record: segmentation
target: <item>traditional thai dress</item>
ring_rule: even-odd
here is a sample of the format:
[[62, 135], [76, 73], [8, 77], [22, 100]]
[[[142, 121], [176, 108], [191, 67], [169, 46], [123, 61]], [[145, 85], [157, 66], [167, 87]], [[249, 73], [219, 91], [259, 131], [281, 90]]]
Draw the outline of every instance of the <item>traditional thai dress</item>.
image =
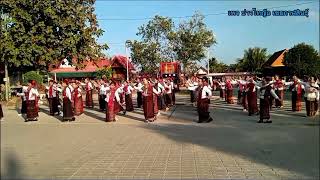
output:
[[27, 112], [27, 101], [26, 101], [28, 94], [27, 95], [28, 89], [28, 87], [24, 86], [23, 85], [21, 93], [16, 94], [21, 97], [22, 102], [21, 107], [21, 114], [26, 114]]
[[248, 83], [247, 88], [247, 94], [248, 110], [249, 116], [250, 116], [257, 113], [258, 112], [257, 103], [257, 93], [255, 84], [253, 82], [249, 82], [251, 83]]
[[190, 94], [190, 100], [192, 104], [195, 100], [194, 97], [194, 94], [192, 88], [194, 85], [192, 81], [192, 80], [189, 79], [187, 82], [188, 89]]
[[282, 80], [276, 80], [274, 84], [275, 90], [275, 92], [280, 99], [281, 100], [276, 99], [275, 102], [275, 106], [277, 107], [281, 107], [283, 106], [284, 92], [284, 84]]
[[153, 110], [154, 114], [155, 119], [156, 118], [158, 114], [159, 111], [158, 106], [158, 97], [160, 93], [158, 86], [158, 83], [154, 83], [156, 84], [153, 86], [153, 104], [154, 112]]
[[210, 115], [209, 109], [210, 97], [212, 94], [211, 90], [206, 86], [202, 86], [204, 87], [199, 87], [198, 93], [197, 108], [199, 119], [198, 121], [199, 123], [207, 121], [211, 118]]
[[154, 118], [155, 116], [154, 110], [153, 95], [153, 88], [150, 84], [147, 88], [145, 87], [144, 86], [143, 100], [143, 104], [144, 116], [146, 120], [149, 120]]
[[242, 80], [242, 81], [239, 82], [239, 87], [241, 94], [241, 105], [242, 105], [244, 110], [247, 110], [248, 108], [247, 94], [246, 90], [247, 86], [247, 82]]
[[172, 88], [171, 84], [167, 85], [165, 83], [166, 98], [165, 97], [166, 106], [169, 107], [173, 105], [172, 96]]
[[121, 100], [121, 97], [123, 93], [123, 88], [120, 86], [116, 86], [115, 97], [116, 95], [116, 101], [114, 103], [114, 113], [116, 114], [120, 112], [120, 111], [124, 111], [124, 107], [121, 105], [123, 100]]
[[[270, 109], [271, 111], [274, 104], [275, 104], [275, 100], [273, 96], [270, 96], [269, 103]], [[272, 84], [270, 84], [271, 87], [274, 91], [274, 85]]]
[[160, 93], [158, 96], [158, 108], [159, 110], [163, 110], [167, 107], [166, 106], [164, 98], [164, 94], [163, 92], [165, 91], [164, 86], [162, 83], [158, 83], [158, 90]]
[[106, 89], [105, 85], [101, 85], [99, 89], [99, 106], [100, 110], [105, 110], [106, 106], [105, 100], [106, 96], [105, 93], [106, 95]]
[[86, 93], [86, 107], [94, 108], [92, 107], [94, 107], [93, 98], [93, 87], [91, 82], [87, 82], [86, 85], [86, 89], [85, 87]]
[[275, 99], [279, 99], [278, 98], [271, 86], [272, 85], [267, 85], [266, 87], [262, 87], [260, 90], [260, 121], [263, 121], [264, 119], [269, 120], [270, 118], [270, 100], [271, 96], [275, 98]]
[[70, 88], [69, 87], [65, 87], [62, 94], [63, 96], [63, 120], [74, 120], [74, 115], [72, 101], [72, 93]]
[[74, 89], [73, 94], [74, 110], [74, 115], [78, 116], [82, 114], [84, 112], [83, 101], [81, 91], [79, 87], [78, 87]]
[[175, 88], [176, 84], [172, 81], [170, 83], [172, 92], [171, 93], [172, 99], [172, 103], [170, 104], [175, 105], [175, 93], [176, 89]]
[[27, 120], [35, 120], [37, 119], [39, 115], [38, 114], [39, 109], [38, 102], [38, 98], [39, 94], [37, 90], [37, 89], [28, 87], [30, 88], [28, 88], [26, 104], [27, 108]]
[[221, 82], [220, 84], [219, 82], [220, 90], [220, 98], [223, 99], [225, 98], [226, 94], [225, 90], [226, 86], [225, 88], [225, 82]]
[[126, 111], [134, 111], [133, 103], [132, 98], [132, 93], [133, 89], [130, 85], [126, 85], [125, 87], [124, 85], [125, 100], [126, 107]]
[[301, 111], [302, 109], [302, 92], [303, 88], [301, 84], [301, 83], [297, 82], [299, 81], [294, 81], [292, 85], [291, 84], [290, 89], [292, 92], [292, 111]]
[[57, 86], [55, 85], [50, 85], [47, 93], [48, 101], [49, 103], [50, 115], [54, 115], [55, 113], [59, 113], [58, 103], [59, 99], [57, 97]]
[[315, 116], [318, 110], [319, 92], [319, 86], [317, 84], [313, 83], [303, 83], [306, 91], [305, 95], [306, 103], [306, 108], [307, 116]]
[[117, 101], [120, 101], [119, 97], [117, 97], [116, 90], [116, 88], [112, 88], [114, 89], [110, 89], [106, 95], [106, 99], [105, 97], [106, 103], [106, 122], [110, 122], [115, 121], [115, 117], [117, 113], [115, 110], [116, 105], [118, 104]]
[[232, 104], [234, 103], [233, 98], [233, 87], [230, 81], [227, 81], [226, 84], [226, 99], [228, 104]]
[[143, 85], [141, 83], [137, 83], [135, 87], [134, 87], [137, 91], [137, 107], [140, 108], [141, 108], [142, 102], [143, 101], [142, 98], [142, 94], [143, 90], [142, 89]]

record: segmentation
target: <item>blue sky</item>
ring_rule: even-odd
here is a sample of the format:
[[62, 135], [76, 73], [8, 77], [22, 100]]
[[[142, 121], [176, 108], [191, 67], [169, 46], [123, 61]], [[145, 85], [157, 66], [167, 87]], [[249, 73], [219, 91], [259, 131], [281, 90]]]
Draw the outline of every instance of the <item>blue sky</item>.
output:
[[[250, 17], [246, 16], [231, 17], [225, 14], [206, 16], [205, 21], [209, 29], [213, 30], [217, 40], [217, 44], [210, 49], [210, 55], [227, 64], [234, 63], [237, 58], [242, 58], [244, 50], [250, 47], [262, 47], [267, 49], [270, 54], [276, 51], [291, 47], [298, 43], [303, 42], [311, 44], [319, 51], [319, 1], [221, 1], [126, 1], [119, 1], [97, 0], [95, 5], [100, 27], [105, 31], [104, 35], [97, 40], [101, 43], [107, 43], [110, 48], [106, 53], [111, 56], [117, 54], [125, 54], [124, 42], [127, 40], [141, 39], [136, 34], [140, 25], [148, 23], [148, 20], [105, 20], [108, 19], [135, 19], [152, 17], [158, 15], [173, 17], [176, 16], [188, 16], [194, 14], [195, 10], [203, 14], [213, 14], [226, 13], [230, 10], [239, 10], [256, 8], [259, 9], [269, 8], [269, 10], [293, 10], [297, 9], [304, 10], [309, 8], [309, 17], [299, 16], [287, 16], [283, 17], [269, 16], [267, 18], [254, 16]], [[180, 22], [187, 19], [173, 19], [176, 25]], [[304, 3], [311, 2], [313, 3], [284, 7], [285, 6]], [[270, 9], [273, 7], [282, 7], [280, 8]]]

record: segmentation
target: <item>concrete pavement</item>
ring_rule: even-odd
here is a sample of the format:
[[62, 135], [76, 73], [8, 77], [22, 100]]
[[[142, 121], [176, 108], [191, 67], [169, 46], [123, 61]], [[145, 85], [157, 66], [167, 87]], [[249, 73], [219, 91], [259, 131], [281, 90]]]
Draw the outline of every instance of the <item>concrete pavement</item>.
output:
[[[38, 122], [24, 122], [22, 117], [17, 116], [16, 109], [5, 109], [5, 121], [1, 123], [1, 178], [64, 179], [133, 179], [227, 179], [319, 179], [319, 119], [304, 117], [305, 112], [297, 113], [290, 112], [289, 108], [272, 112], [273, 124], [257, 124], [258, 117], [254, 116], [249, 117], [246, 112], [242, 112], [241, 107], [234, 105], [228, 105], [217, 99], [211, 101], [211, 114], [214, 118], [213, 123], [199, 124], [194, 122], [197, 118], [196, 110], [189, 103], [189, 97], [185, 95], [177, 95], [177, 105], [170, 111], [163, 113], [156, 122], [147, 124], [143, 122], [143, 112], [139, 109], [119, 118], [119, 122], [111, 123], [104, 122], [104, 113], [94, 110], [88, 110], [73, 122], [62, 122], [57, 118], [46, 115], [48, 110], [44, 105]], [[288, 101], [285, 106], [290, 107]]]

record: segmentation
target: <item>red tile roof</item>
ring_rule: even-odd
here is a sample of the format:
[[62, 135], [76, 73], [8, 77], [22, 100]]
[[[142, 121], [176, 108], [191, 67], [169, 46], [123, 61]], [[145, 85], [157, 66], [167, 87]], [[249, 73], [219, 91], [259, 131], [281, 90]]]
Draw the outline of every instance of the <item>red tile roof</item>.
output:
[[[117, 55], [112, 57], [111, 60], [106, 58], [101, 58], [100, 60], [93, 62], [95, 61], [85, 61], [84, 64], [84, 68], [82, 69], [78, 69], [75, 67], [61, 67], [61, 63], [59, 64], [57, 68], [55, 68], [50, 71], [51, 73], [68, 72], [94, 72], [99, 68], [106, 67], [111, 65], [112, 66], [115, 62], [119, 62], [120, 66], [121, 64], [126, 70], [127, 64], [126, 66], [127, 59], [126, 57], [121, 55]], [[135, 69], [132, 63], [130, 61], [128, 65], [130, 70], [134, 70]], [[75, 57], [71, 60], [75, 63], [76, 61]]]

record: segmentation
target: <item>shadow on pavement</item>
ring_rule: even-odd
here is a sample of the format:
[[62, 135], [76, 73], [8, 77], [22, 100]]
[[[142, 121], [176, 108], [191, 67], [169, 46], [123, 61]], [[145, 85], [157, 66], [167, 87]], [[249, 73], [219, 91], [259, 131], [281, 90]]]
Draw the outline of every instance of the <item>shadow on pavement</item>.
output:
[[[231, 111], [226, 108], [220, 109], [212, 109], [212, 116], [221, 118], [208, 124], [197, 124], [193, 123], [183, 124], [161, 124], [161, 126], [143, 126], [143, 128], [150, 129], [168, 138], [181, 143], [188, 143], [198, 145], [207, 149], [216, 150], [225, 153], [229, 153], [241, 158], [248, 159], [253, 162], [269, 166], [272, 168], [278, 168], [291, 171], [302, 175], [315, 178], [319, 177], [319, 133], [318, 122], [313, 123], [301, 122], [297, 116], [295, 119], [288, 118], [283, 121], [278, 117], [274, 116], [277, 122], [272, 124], [257, 124], [255, 120], [259, 117], [248, 117], [247, 112], [237, 111]], [[184, 119], [189, 116], [185, 112], [189, 107], [184, 109], [183, 114], [176, 114]], [[288, 126], [291, 122], [297, 127]], [[221, 119], [226, 116], [227, 114], [229, 118]]]
[[61, 122], [63, 122], [62, 117], [57, 115], [53, 116], [50, 115], [50, 111], [43, 108], [40, 108], [39, 111], [44, 113], [48, 115], [49, 116], [53, 117]]
[[[105, 117], [98, 116], [98, 115], [92, 112], [84, 111], [85, 116], [86, 115], [94, 118], [101, 121], [106, 122], [106, 121]], [[102, 113], [101, 110], [100, 112]], [[104, 114], [105, 116], [105, 113]]]
[[14, 152], [10, 152], [6, 157], [1, 157], [4, 158], [5, 158], [4, 169], [6, 169], [4, 173], [1, 173], [1, 179], [15, 179], [13, 180], [19, 179], [23, 179], [23, 177], [20, 164], [18, 158], [17, 158], [15, 153]]
[[[118, 113], [118, 116], [128, 118], [131, 120], [132, 119], [133, 120], [140, 121], [144, 122], [144, 118], [139, 118], [134, 116], [128, 115], [128, 113], [125, 115], [124, 115], [120, 113]], [[134, 113], [136, 112], [132, 112], [130, 113]]]

